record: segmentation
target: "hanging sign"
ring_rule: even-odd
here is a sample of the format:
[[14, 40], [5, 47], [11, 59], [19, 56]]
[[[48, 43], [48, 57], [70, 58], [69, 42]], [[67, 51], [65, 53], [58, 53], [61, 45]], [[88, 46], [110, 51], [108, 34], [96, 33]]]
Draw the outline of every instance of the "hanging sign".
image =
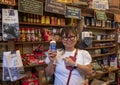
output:
[[95, 14], [96, 12], [96, 16], [97, 20], [107, 20], [107, 17], [105, 12], [103, 11], [96, 11]]
[[9, 39], [14, 39], [20, 36], [19, 29], [18, 16], [18, 11], [13, 9], [2, 9], [2, 37], [4, 41], [8, 40]]
[[18, 0], [18, 10], [22, 12], [34, 14], [41, 15], [43, 15], [43, 3], [39, 1], [35, 0]]
[[15, 0], [0, 0], [0, 4], [4, 4], [14, 6], [16, 5]]
[[95, 9], [100, 10], [104, 10], [109, 9], [108, 2], [108, 0], [89, 0], [89, 7]]
[[116, 22], [120, 22], [120, 14], [114, 14], [114, 21]]
[[66, 17], [71, 18], [73, 18], [80, 19], [81, 13], [81, 9], [74, 7], [66, 6]]
[[59, 14], [65, 15], [65, 4], [57, 2], [54, 1], [56, 0], [46, 0], [45, 3], [45, 11]]

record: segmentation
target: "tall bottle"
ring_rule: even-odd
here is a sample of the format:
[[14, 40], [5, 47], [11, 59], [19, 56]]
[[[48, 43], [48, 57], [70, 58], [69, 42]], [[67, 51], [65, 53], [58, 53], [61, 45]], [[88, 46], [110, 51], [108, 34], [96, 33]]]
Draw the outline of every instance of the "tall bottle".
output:
[[55, 51], [57, 50], [56, 43], [56, 42], [57, 41], [53, 40], [51, 41], [50, 42], [50, 50], [54, 52]]
[[[52, 41], [50, 41], [50, 51], [55, 52], [57, 52], [57, 48], [55, 38], [55, 36], [54, 36]], [[57, 61], [56, 56], [55, 59], [53, 62], [54, 66], [55, 65]]]

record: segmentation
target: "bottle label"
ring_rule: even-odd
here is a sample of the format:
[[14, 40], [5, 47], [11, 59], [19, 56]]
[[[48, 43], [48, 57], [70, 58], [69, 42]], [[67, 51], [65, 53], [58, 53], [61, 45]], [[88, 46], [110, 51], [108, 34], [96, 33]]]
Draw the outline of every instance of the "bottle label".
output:
[[52, 51], [56, 51], [56, 43], [50, 43], [50, 50]]

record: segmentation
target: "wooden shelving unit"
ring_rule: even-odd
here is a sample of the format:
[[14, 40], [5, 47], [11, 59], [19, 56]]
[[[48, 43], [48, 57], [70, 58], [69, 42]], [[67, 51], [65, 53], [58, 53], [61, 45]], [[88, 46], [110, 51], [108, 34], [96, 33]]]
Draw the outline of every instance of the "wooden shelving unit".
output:
[[91, 54], [92, 58], [102, 57], [114, 54], [116, 54], [116, 52], [111, 52], [111, 53], [99, 54], [92, 55]]
[[98, 73], [92, 75], [87, 77], [89, 79], [93, 79], [93, 78], [102, 76], [108, 73], [115, 72], [113, 71], [118, 71], [120, 69], [117, 68], [115, 68], [104, 72]]
[[6, 42], [2, 42], [1, 40], [0, 45], [8, 45], [8, 44], [7, 40]]
[[[88, 31], [92, 32], [93, 34], [93, 38], [92, 45], [87, 48], [84, 49], [87, 50], [91, 53], [91, 56], [93, 60], [93, 65], [95, 60], [99, 65], [99, 63], [104, 64], [103, 62], [105, 61], [103, 61], [104, 59], [110, 62], [108, 63], [110, 63], [111, 56], [116, 56], [117, 58], [117, 48], [116, 50], [117, 46], [117, 40], [116, 31], [117, 31], [115, 27], [111, 25], [111, 26], [104, 25], [106, 26], [104, 27], [103, 28], [101, 24], [101, 27], [99, 24], [99, 26], [97, 25], [96, 27], [95, 24], [91, 22], [91, 23], [88, 21], [87, 23], [86, 21], [86, 26], [85, 30]], [[117, 75], [117, 71], [119, 70], [118, 68], [114, 68], [114, 69], [102, 71], [98, 69], [99, 70], [98, 72], [95, 70], [96, 73], [92, 75], [87, 77], [90, 81], [91, 80], [98, 77], [101, 78], [104, 76], [106, 77], [110, 74], [108, 73], [114, 72], [116, 77]], [[109, 22], [109, 19], [111, 22], [111, 20], [113, 21], [114, 19], [107, 18]], [[107, 66], [112, 66], [109, 64], [107, 64]], [[112, 38], [111, 36], [113, 35], [114, 37]], [[90, 16], [89, 19], [88, 19], [89, 21], [90, 20]], [[94, 25], [94, 26], [90, 26], [90, 25]], [[102, 67], [101, 67], [101, 68], [105, 69]], [[117, 81], [117, 79], [114, 80]], [[87, 17], [86, 19], [87, 21]]]
[[50, 27], [59, 27], [57, 28], [62, 27], [66, 27], [71, 25], [60, 26], [62, 25], [55, 25], [47, 24], [35, 23], [23, 22], [18, 23], [21, 25], [23, 25], [36, 26], [37, 26]]
[[84, 48], [87, 50], [97, 49], [108, 48], [112, 48], [116, 46], [117, 45], [112, 45], [114, 46], [104, 46], [96, 47], [92, 47]]
[[103, 39], [105, 40], [93, 40], [94, 43], [101, 42], [115, 42], [117, 40], [113, 39], [105, 39], [107, 40]]
[[[15, 46], [22, 44], [20, 45], [29, 44], [40, 44], [44, 43], [48, 44], [49, 42], [42, 41], [34, 42], [21, 42], [10, 41], [6, 42], [0, 42], [0, 45], [9, 45], [9, 48], [14, 49], [14, 46], [12, 45], [17, 45]], [[42, 24], [40, 23], [35, 23], [23, 22], [19, 22], [20, 26], [28, 26], [43, 27], [51, 27], [56, 28], [54, 27], [59, 28], [61, 28], [69, 26], [69, 25], [62, 26], [60, 25]], [[87, 8], [83, 7], [79, 5], [76, 6], [75, 4], [68, 4], [66, 5], [76, 7], [84, 9], [81, 14], [82, 16], [93, 17], [94, 11], [94, 10]], [[87, 26], [86, 29], [89, 30], [93, 30], [100, 31], [98, 30], [103, 31], [109, 31], [113, 32], [117, 30], [113, 28], [111, 28], [97, 27], [91, 26]], [[114, 69], [104, 72], [93, 75], [88, 77], [88, 79], [90, 79], [104, 75], [111, 72], [117, 71], [120, 69]], [[112, 46], [108, 46], [92, 47], [86, 48], [86, 50], [94, 50], [98, 49], [111, 48], [111, 49], [116, 47], [116, 45], [110, 45]], [[98, 54], [92, 55], [91, 54], [92, 58], [97, 58], [107, 56], [114, 54], [116, 54], [116, 51], [112, 52], [111, 52], [103, 54]], [[117, 39], [107, 39], [105, 40], [93, 40], [93, 43], [99, 43], [110, 42], [114, 42], [115, 44], [116, 40]], [[41, 67], [45, 67], [47, 65], [45, 64], [36, 64], [38, 65], [33, 65], [25, 66], [25, 68]], [[37, 74], [39, 75], [39, 79], [41, 80], [41, 76], [40, 75], [42, 74]], [[2, 23], [2, 20], [0, 20], [0, 23]], [[44, 2], [45, 2], [45, 0], [41, 0]], [[86, 4], [85, 2], [85, 6], [87, 6]], [[11, 44], [12, 46], [12, 47], [10, 46]]]
[[85, 28], [89, 29], [102, 30], [113, 31], [117, 30], [113, 28], [108, 28], [100, 27], [88, 26]]
[[47, 43], [47, 42], [40, 41], [36, 42], [38, 41], [34, 42], [15, 42], [16, 46], [18, 44], [36, 44]]
[[46, 67], [48, 65], [44, 64], [34, 64], [36, 65], [32, 65], [24, 66], [24, 68], [29, 68], [36, 67], [40, 66], [38, 67]]

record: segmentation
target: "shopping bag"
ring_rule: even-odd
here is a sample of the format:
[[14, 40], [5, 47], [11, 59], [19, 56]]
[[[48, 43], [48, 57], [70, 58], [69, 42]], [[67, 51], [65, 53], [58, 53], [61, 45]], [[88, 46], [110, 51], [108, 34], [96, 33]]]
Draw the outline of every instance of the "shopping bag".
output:
[[2, 69], [3, 67], [2, 72], [2, 80], [5, 81], [10, 81], [10, 76], [8, 70], [7, 62], [5, 58], [6, 58], [6, 55], [9, 54], [4, 52], [3, 55], [3, 60]]
[[5, 56], [4, 55], [5, 59], [6, 63], [7, 61], [6, 65], [7, 64], [6, 66], [8, 67], [8, 71], [10, 76], [10, 80], [13, 81], [19, 80], [20, 79], [24, 77], [25, 75], [25, 73], [22, 61], [20, 54], [20, 51], [18, 50], [16, 51], [12, 51], [4, 52]]

